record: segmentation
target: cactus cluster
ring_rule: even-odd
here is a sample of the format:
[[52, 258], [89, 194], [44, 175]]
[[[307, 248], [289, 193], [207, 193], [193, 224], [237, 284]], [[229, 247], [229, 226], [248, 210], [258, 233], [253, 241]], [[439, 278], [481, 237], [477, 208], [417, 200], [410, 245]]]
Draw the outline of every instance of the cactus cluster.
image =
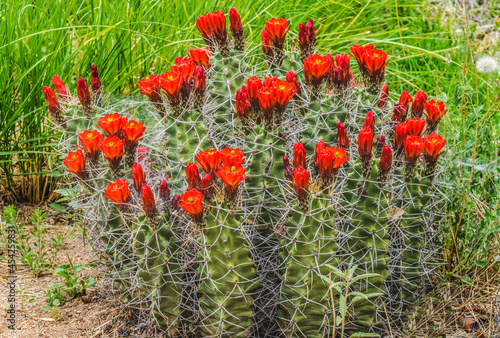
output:
[[[201, 16], [195, 22], [207, 47], [190, 50], [187, 57], [178, 57], [167, 72], [142, 78], [137, 85], [149, 102], [117, 101], [106, 95], [94, 65], [92, 69], [91, 93], [83, 77], [78, 80], [78, 100], [73, 98], [57, 75], [53, 79], [57, 94], [49, 87], [43, 87], [54, 124], [64, 132], [59, 152], [75, 181], [69, 182], [79, 204], [84, 225], [90, 227], [90, 238], [124, 300], [132, 306], [151, 309], [152, 320], [172, 336], [237, 337], [325, 337], [333, 334], [340, 295], [330, 284], [336, 281], [331, 268], [344, 269], [352, 262], [370, 276], [353, 284], [352, 291], [373, 296], [359, 301], [349, 317], [353, 331], [384, 331], [388, 319], [404, 319], [404, 313], [439, 262], [433, 241], [443, 208], [437, 176], [443, 168], [437, 162], [446, 142], [434, 131], [446, 111], [442, 102], [427, 101], [427, 94], [418, 90], [413, 98], [405, 91], [394, 104], [384, 81], [387, 54], [370, 44], [350, 46], [350, 54], [315, 55], [316, 33], [313, 21], [299, 25], [297, 51], [287, 33], [290, 29], [286, 19], [270, 19], [262, 31], [262, 47], [248, 46], [237, 10], [229, 10], [231, 38], [226, 30], [226, 17], [221, 10]], [[351, 56], [357, 61], [359, 73], [350, 71]]]

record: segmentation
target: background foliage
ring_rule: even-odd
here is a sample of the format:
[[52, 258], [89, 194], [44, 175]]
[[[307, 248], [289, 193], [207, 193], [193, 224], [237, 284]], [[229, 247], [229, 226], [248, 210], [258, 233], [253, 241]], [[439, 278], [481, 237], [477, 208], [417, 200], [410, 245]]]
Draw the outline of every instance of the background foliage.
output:
[[[196, 16], [222, 8], [226, 13], [234, 5], [241, 14], [247, 36], [258, 42], [265, 21], [273, 17], [288, 17], [292, 28], [288, 37], [296, 37], [299, 23], [313, 18], [317, 29], [319, 53], [346, 53], [350, 45], [372, 42], [390, 55], [387, 75], [392, 95], [397, 96], [405, 89], [413, 95], [417, 89], [422, 89], [446, 102], [448, 110], [440, 129], [447, 140], [447, 153], [450, 163], [450, 174], [445, 178], [449, 186], [450, 214], [443, 238], [449, 270], [459, 275], [471, 269], [482, 269], [494, 257], [499, 223], [499, 198], [498, 131], [500, 124], [498, 109], [498, 73], [478, 74], [473, 65], [479, 51], [494, 54], [497, 47], [483, 46], [483, 22], [475, 20], [476, 16], [485, 17], [483, 10], [456, 6], [447, 1], [390, 0], [296, 1], [192, 1], [24, 0], [0, 2], [0, 187], [8, 198], [37, 203], [47, 198], [56, 186], [56, 178], [51, 176], [51, 145], [58, 137], [46, 124], [48, 112], [42, 90], [42, 85], [51, 85], [51, 77], [57, 73], [75, 95], [77, 76], [89, 78], [91, 64], [97, 64], [107, 95], [137, 94], [135, 83], [142, 77], [165, 71], [176, 56], [184, 55], [188, 49], [203, 44], [195, 27]], [[490, 1], [487, 9], [493, 19], [499, 12], [498, 1]]]

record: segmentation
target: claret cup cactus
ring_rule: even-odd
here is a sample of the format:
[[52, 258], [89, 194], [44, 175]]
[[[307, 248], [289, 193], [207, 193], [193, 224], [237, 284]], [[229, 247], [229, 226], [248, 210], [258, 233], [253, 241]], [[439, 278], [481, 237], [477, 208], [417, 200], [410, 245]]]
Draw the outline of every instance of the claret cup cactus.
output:
[[43, 88], [54, 123], [63, 133], [59, 154], [75, 182], [70, 182], [93, 246], [97, 250], [123, 300], [133, 307], [150, 310], [148, 319], [171, 336], [216, 337], [327, 337], [336, 331], [340, 292], [329, 286], [337, 280], [331, 268], [343, 270], [352, 262], [366, 278], [357, 280], [350, 291], [362, 294], [349, 314], [350, 331], [383, 332], [387, 327], [387, 319], [405, 321], [404, 313], [439, 262], [433, 240], [442, 210], [438, 176], [442, 169], [438, 159], [446, 142], [436, 132], [441, 118], [446, 112], [443, 102], [428, 99], [421, 90], [413, 97], [404, 91], [397, 102], [391, 102], [388, 85], [383, 82], [388, 55], [371, 44], [356, 45], [336, 56], [315, 54], [316, 32], [313, 20], [299, 26], [297, 42], [286, 34], [291, 29], [286, 19], [269, 19], [261, 32], [262, 45], [256, 48], [245, 41], [245, 31], [236, 9], [229, 10], [229, 35], [226, 15], [221, 11], [205, 14], [195, 21], [206, 46], [190, 50], [187, 56], [175, 58], [170, 70], [138, 80], [138, 87], [148, 100], [142, 103], [110, 98], [93, 65], [90, 91], [84, 79], [79, 77], [77, 100], [56, 75], [53, 80], [57, 95], [48, 87]]

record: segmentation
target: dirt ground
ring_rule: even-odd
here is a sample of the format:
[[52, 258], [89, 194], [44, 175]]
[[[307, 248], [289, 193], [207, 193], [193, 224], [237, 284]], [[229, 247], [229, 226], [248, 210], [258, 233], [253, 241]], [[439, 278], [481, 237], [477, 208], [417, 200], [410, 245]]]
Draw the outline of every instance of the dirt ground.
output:
[[[47, 272], [36, 278], [17, 258], [17, 277], [18, 289], [24, 290], [16, 293], [16, 330], [7, 329], [7, 310], [1, 310], [0, 329], [0, 337], [54, 337], [160, 337], [152, 332], [134, 335], [134, 327], [138, 324], [129, 310], [119, 301], [117, 296], [108, 291], [97, 263], [97, 258], [93, 253], [90, 246], [84, 242], [81, 232], [65, 214], [57, 212], [46, 206], [41, 206], [47, 214], [47, 240], [59, 233], [67, 236], [59, 255], [58, 265], [68, 263], [68, 255], [74, 264], [88, 264], [94, 267], [82, 269], [83, 274], [96, 278], [98, 282], [95, 286], [90, 288], [86, 296], [70, 300], [60, 307], [58, 315], [42, 310], [46, 304], [44, 292], [50, 289], [50, 285], [62, 281], [63, 277]], [[500, 288], [496, 285], [478, 282], [470, 286], [439, 288], [420, 300], [412, 315], [411, 325], [415, 328], [413, 335], [401, 334], [395, 326], [387, 337], [481, 337], [499, 337], [498, 319], [500, 300]], [[6, 284], [9, 278], [6, 260], [0, 260], [0, 305], [3, 309], [7, 304], [8, 288]], [[26, 225], [25, 231], [32, 227], [28, 219], [37, 207], [30, 205], [15, 206], [20, 212], [20, 218]], [[34, 303], [28, 300], [38, 298]], [[4, 206], [0, 205], [1, 212]]]

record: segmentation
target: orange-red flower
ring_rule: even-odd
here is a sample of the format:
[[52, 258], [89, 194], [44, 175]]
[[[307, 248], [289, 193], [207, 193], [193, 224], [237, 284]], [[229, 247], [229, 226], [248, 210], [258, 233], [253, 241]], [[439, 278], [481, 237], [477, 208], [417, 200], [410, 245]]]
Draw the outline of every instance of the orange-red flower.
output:
[[370, 77], [379, 77], [383, 78], [384, 76], [387, 54], [380, 50], [374, 49], [370, 49], [372, 50], [366, 51], [363, 55], [363, 63], [365, 68], [367, 72]]
[[411, 113], [412, 117], [415, 118], [421, 118], [424, 108], [425, 104], [427, 100], [427, 95], [424, 91], [418, 90], [415, 95], [412, 106]]
[[92, 75], [91, 78], [91, 88], [94, 94], [96, 94], [100, 92], [102, 87], [101, 82], [101, 80], [98, 74], [97, 66], [96, 65], [92, 65], [91, 70]]
[[442, 153], [442, 150], [446, 143], [446, 141], [439, 135], [433, 132], [428, 136], [424, 137], [424, 157], [428, 165], [432, 168], [436, 165], [439, 157]]
[[389, 96], [389, 87], [386, 83], [383, 87], [379, 97], [379, 101], [377, 105], [377, 107], [382, 109], [386, 107]]
[[108, 187], [104, 190], [105, 194], [105, 197], [114, 202], [117, 206], [123, 210], [125, 204], [129, 202], [130, 198], [130, 191], [128, 183], [125, 179], [121, 178], [113, 182], [109, 183]]
[[80, 147], [84, 149], [87, 157], [92, 163], [96, 163], [98, 159], [100, 154], [99, 145], [102, 140], [103, 140], [103, 136], [96, 130], [91, 131], [87, 130], [79, 134], [78, 138], [82, 146]]
[[63, 81], [56, 75], [54, 75], [52, 79], [53, 84], [60, 99], [64, 99], [69, 98], [69, 93]]
[[189, 53], [189, 57], [194, 61], [197, 66], [201, 66], [207, 69], [211, 67], [209, 60], [211, 56], [210, 51], [209, 53], [208, 48], [204, 47], [206, 48], [191, 49]]
[[171, 72], [166, 72], [160, 75], [160, 86], [165, 92], [171, 106], [175, 106], [179, 105], [181, 99], [180, 95], [183, 84], [183, 77], [182, 73], [173, 71]]
[[214, 149], [210, 150], [200, 151], [196, 157], [196, 159], [198, 163], [206, 173], [210, 174], [216, 169], [217, 169], [221, 161], [219, 152], [217, 149]]
[[237, 91], [236, 96], [236, 112], [238, 116], [242, 119], [245, 119], [249, 117], [250, 111], [252, 107], [251, 103], [249, 99], [247, 88], [246, 86], [242, 86], [242, 89]]
[[126, 153], [122, 152], [124, 147], [125, 141], [120, 139], [116, 136], [112, 136], [114, 137], [109, 137], [103, 140], [99, 145], [99, 149], [103, 152], [104, 156], [108, 161], [110, 168], [114, 169], [118, 169], [122, 156]]
[[273, 87], [275, 91], [276, 107], [278, 113], [283, 113], [292, 97], [295, 95], [296, 91], [295, 85], [286, 81], [282, 81], [278, 79], [273, 82]]
[[236, 198], [239, 184], [247, 178], [247, 176], [244, 176], [246, 171], [242, 165], [235, 165], [229, 166], [227, 165], [223, 166], [219, 165], [218, 170], [214, 172], [217, 177], [219, 177], [224, 184], [226, 196], [229, 200], [233, 200]]
[[390, 171], [392, 164], [392, 152], [389, 146], [387, 145], [383, 145], [379, 168], [379, 172], [383, 175], [385, 175]]
[[301, 91], [299, 82], [297, 80], [295, 73], [291, 70], [287, 72], [286, 77], [286, 81], [289, 83], [293, 84], [295, 87], [296, 93], [299, 95], [301, 95]]
[[411, 135], [421, 136], [424, 130], [426, 122], [422, 119], [418, 118], [411, 118], [407, 119], [406, 123], [408, 126], [408, 134]]
[[335, 148], [331, 146], [327, 146], [318, 156], [318, 168], [319, 174], [327, 183], [332, 177], [348, 159], [345, 150], [342, 148]]
[[189, 163], [186, 168], [186, 172], [188, 183], [189, 188], [192, 189], [194, 188], [199, 189], [201, 184], [201, 180], [198, 168], [195, 163]]
[[446, 114], [447, 110], [445, 110], [445, 104], [442, 102], [436, 102], [434, 99], [429, 101], [424, 104], [425, 111], [424, 115], [425, 115], [427, 119], [427, 127], [431, 132], [435, 130], [442, 117]]
[[204, 199], [204, 195], [195, 189], [188, 190], [180, 196], [180, 202], [177, 203], [179, 207], [180, 207], [184, 210], [192, 217], [193, 221], [197, 222], [201, 222], [203, 217], [203, 207], [202, 203]]
[[156, 103], [161, 103], [160, 84], [159, 75], [151, 75], [147, 77], [142, 79], [141, 79], [137, 85], [141, 93], [147, 95], [151, 102]]
[[138, 141], [142, 139], [143, 134], [145, 130], [143, 123], [137, 122], [133, 120], [128, 121], [128, 120], [125, 116], [123, 119], [122, 134], [125, 141], [125, 145], [127, 148], [132, 150], [136, 148], [138, 144]]
[[403, 116], [407, 116], [408, 109], [411, 102], [413, 102], [413, 99], [407, 91], [403, 91], [400, 97], [399, 102], [395, 104], [394, 108], [393, 119], [391, 120], [395, 121], [397, 118], [397, 121], [401, 121], [401, 117]]
[[244, 152], [242, 151], [238, 148], [235, 149], [227, 147], [222, 150], [219, 153], [221, 161], [224, 165], [224, 166], [241, 165], [242, 165], [245, 159], [244, 156]]
[[314, 163], [314, 167], [318, 172], [319, 168], [320, 155], [325, 148], [326, 148], [324, 141], [318, 141], [315, 148]]
[[338, 134], [338, 139], [337, 146], [340, 148], [348, 149], [350, 144], [347, 134], [347, 131], [344, 125], [339, 121], [337, 124]]
[[299, 201], [300, 206], [306, 209], [307, 205], [307, 199], [310, 176], [308, 171], [301, 166], [295, 168], [293, 175], [293, 183], [296, 194]]
[[52, 88], [44, 86], [43, 89], [44, 95], [48, 105], [48, 108], [51, 114], [55, 117], [59, 116], [61, 113], [61, 109], [60, 105]]
[[369, 43], [371, 44], [361, 45], [355, 45], [350, 47], [351, 52], [350, 55], [354, 57], [357, 61], [360, 68], [360, 70], [363, 65], [363, 55], [368, 51], [372, 50], [373, 48], [373, 44]]
[[290, 27], [287, 27], [287, 19], [279, 19], [273, 18], [265, 22], [265, 27], [268, 33], [273, 44], [276, 48], [283, 49], [284, 42], [286, 34], [290, 29]]
[[363, 128], [367, 128], [371, 130], [373, 135], [374, 133], [375, 135], [375, 128], [374, 130], [375, 124], [375, 120], [374, 116], [373, 111], [369, 111], [366, 116], [365, 119], [364, 123]]
[[255, 110], [259, 109], [259, 101], [258, 92], [262, 87], [263, 85], [261, 79], [258, 78], [254, 76], [247, 80], [247, 82], [248, 96], [253, 109]]
[[274, 111], [276, 104], [276, 100], [275, 89], [271, 87], [263, 87], [258, 90], [258, 97], [261, 111], [266, 125], [271, 127], [273, 120], [274, 115]]
[[79, 99], [80, 102], [83, 107], [87, 107], [91, 105], [91, 98], [87, 83], [86, 82], [83, 78], [79, 78], [77, 82], [77, 91]]
[[190, 82], [193, 77], [195, 70], [196, 65], [193, 59], [187, 58], [177, 57], [175, 60], [175, 64], [171, 65], [171, 71], [180, 73]]
[[196, 25], [207, 45], [210, 45], [210, 42], [214, 41], [220, 46], [225, 45], [227, 38], [226, 19], [223, 11], [219, 10], [212, 13], [205, 14], [197, 18]]
[[408, 125], [405, 123], [400, 123], [396, 125], [393, 136], [394, 138], [394, 150], [398, 150], [402, 148], [404, 144], [404, 142], [408, 135]]
[[135, 189], [139, 192], [144, 184], [146, 184], [146, 176], [143, 170], [142, 165], [138, 163], [134, 163], [131, 168], [132, 172], [133, 185]]
[[153, 194], [151, 189], [147, 184], [143, 184], [142, 188], [141, 189], [141, 193], [143, 204], [143, 209], [148, 217], [153, 217], [155, 216], [157, 211], [156, 206], [156, 202]]
[[307, 168], [306, 154], [306, 150], [303, 144], [299, 142], [298, 142], [294, 144], [293, 153], [293, 164], [294, 168], [300, 167]]
[[85, 167], [86, 157], [79, 148], [76, 152], [69, 152], [63, 162], [69, 172], [73, 173], [81, 179], [85, 179], [87, 177], [87, 173]]
[[422, 139], [418, 136], [416, 136], [412, 135], [407, 137], [404, 142], [405, 156], [406, 162], [412, 166], [415, 165], [416, 162], [418, 158], [421, 154], [424, 149], [424, 143]]
[[372, 154], [373, 140], [374, 136], [372, 132], [369, 128], [364, 128], [359, 132], [358, 139], [358, 151], [360, 158], [362, 162], [367, 162], [372, 159]]
[[96, 126], [104, 132], [106, 136], [110, 137], [115, 136], [120, 136], [122, 131], [123, 122], [123, 118], [120, 114], [116, 113], [112, 113], [99, 118], [99, 124]]
[[304, 74], [306, 83], [310, 84], [314, 86], [319, 86], [329, 71], [331, 67], [333, 59], [329, 53], [327, 56], [323, 56], [316, 54], [312, 54], [304, 59]]
[[194, 93], [200, 97], [203, 97], [205, 93], [206, 87], [206, 79], [205, 72], [204, 68], [200, 66], [196, 66], [193, 84], [193, 89]]

